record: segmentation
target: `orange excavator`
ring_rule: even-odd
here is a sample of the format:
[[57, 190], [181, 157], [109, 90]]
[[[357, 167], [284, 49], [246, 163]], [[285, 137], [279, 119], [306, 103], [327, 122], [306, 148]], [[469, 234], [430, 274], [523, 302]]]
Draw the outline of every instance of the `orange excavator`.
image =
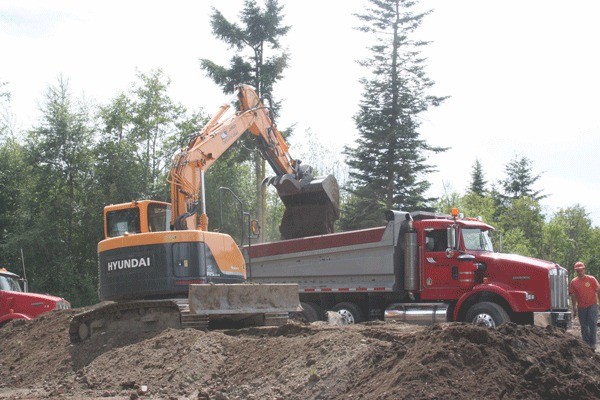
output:
[[254, 284], [246, 281], [247, 271], [242, 253], [232, 237], [224, 233], [209, 231], [205, 203], [204, 174], [217, 159], [246, 132], [250, 132], [258, 142], [258, 148], [276, 174], [269, 181], [276, 189], [286, 208], [280, 226], [282, 238], [287, 239], [331, 233], [339, 212], [339, 188], [334, 176], [312, 177], [310, 167], [291, 157], [288, 146], [259, 97], [251, 86], [241, 85], [236, 88], [239, 110], [230, 116], [226, 116], [230, 106], [224, 104], [196, 136], [174, 156], [170, 176], [172, 204], [151, 200], [145, 200], [106, 206], [104, 210], [104, 239], [98, 244], [99, 296], [105, 303], [73, 317], [70, 327], [70, 337], [73, 342], [83, 341], [100, 333], [119, 332], [125, 334], [140, 331], [158, 331], [170, 327], [191, 327], [203, 329], [222, 326], [279, 325], [285, 323], [289, 312], [297, 311], [299, 304], [297, 284]]

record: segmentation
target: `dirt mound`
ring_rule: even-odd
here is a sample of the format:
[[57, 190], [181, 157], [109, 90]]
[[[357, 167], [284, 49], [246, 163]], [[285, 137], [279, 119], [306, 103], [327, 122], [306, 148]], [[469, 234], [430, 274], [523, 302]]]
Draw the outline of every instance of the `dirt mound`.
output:
[[70, 345], [67, 328], [71, 317], [77, 310], [66, 310], [45, 315], [36, 320], [11, 322], [0, 330], [0, 398], [33, 399], [49, 398], [176, 399], [404, 399], [471, 399], [475, 398], [506, 399], [594, 399], [600, 397], [600, 358], [573, 334], [554, 329], [508, 324], [494, 330], [465, 324], [452, 323], [426, 327], [392, 323], [372, 323], [349, 326], [332, 326], [321, 322], [309, 325], [289, 324], [281, 327], [215, 331], [167, 330], [153, 336], [129, 338], [124, 342], [107, 340], [93, 344]]

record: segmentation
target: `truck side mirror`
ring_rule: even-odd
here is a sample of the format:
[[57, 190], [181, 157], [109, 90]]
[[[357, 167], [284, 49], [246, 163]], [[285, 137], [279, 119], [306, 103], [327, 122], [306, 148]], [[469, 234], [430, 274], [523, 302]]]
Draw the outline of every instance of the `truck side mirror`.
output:
[[447, 242], [448, 248], [452, 249], [456, 249], [456, 231], [453, 226], [449, 226], [447, 229]]
[[27, 279], [21, 278], [22, 279], [18, 279], [23, 283], [23, 292], [29, 292], [28, 283]]
[[455, 226], [449, 226], [447, 229], [447, 242], [446, 257], [448, 258], [452, 258], [454, 254], [454, 250], [456, 249], [456, 231], [454, 227]]
[[260, 226], [257, 220], [251, 220], [250, 223], [250, 230], [253, 236], [258, 237], [260, 234]]

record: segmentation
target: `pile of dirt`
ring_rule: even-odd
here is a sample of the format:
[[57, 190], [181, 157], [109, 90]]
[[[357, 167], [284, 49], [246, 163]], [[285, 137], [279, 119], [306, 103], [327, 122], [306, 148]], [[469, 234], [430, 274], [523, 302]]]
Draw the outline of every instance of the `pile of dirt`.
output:
[[507, 324], [494, 330], [456, 322], [426, 327], [403, 324], [378, 322], [348, 326], [335, 326], [322, 323], [307, 325], [293, 323], [283, 326], [214, 331], [170, 330], [142, 337], [104, 338], [95, 342], [73, 345], [69, 342], [68, 327], [72, 315], [79, 310], [67, 310], [48, 314], [30, 322], [20, 321], [9, 323], [0, 330], [0, 399], [84, 398], [143, 399], [419, 399], [595, 399], [600, 397], [600, 358], [574, 334], [555, 329]]

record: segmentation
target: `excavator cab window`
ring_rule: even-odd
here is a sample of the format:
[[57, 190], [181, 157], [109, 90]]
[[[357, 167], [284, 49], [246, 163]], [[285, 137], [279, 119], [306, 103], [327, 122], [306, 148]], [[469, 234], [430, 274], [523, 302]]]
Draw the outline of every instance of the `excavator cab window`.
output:
[[126, 232], [131, 233], [140, 233], [140, 213], [139, 208], [135, 207], [136, 208], [130, 208], [113, 211], [107, 213], [107, 231], [109, 237], [114, 237], [123, 236]]
[[148, 221], [148, 231], [151, 232], [165, 231], [168, 230], [169, 225], [171, 217], [171, 210], [170, 206], [161, 204], [149, 204], [147, 213]]

